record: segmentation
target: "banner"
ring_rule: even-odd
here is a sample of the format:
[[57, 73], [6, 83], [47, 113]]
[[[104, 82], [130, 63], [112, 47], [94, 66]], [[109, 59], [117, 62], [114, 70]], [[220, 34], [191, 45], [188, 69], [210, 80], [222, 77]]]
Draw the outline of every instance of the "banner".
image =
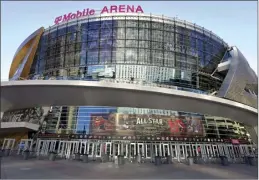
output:
[[167, 116], [163, 115], [157, 115], [153, 114], [149, 115], [137, 114], [130, 114], [114, 113], [106, 114], [91, 114], [91, 123], [90, 134], [95, 135], [105, 135], [128, 136], [168, 136], [185, 137], [204, 136], [202, 121], [203, 117], [200, 115], [184, 114]]

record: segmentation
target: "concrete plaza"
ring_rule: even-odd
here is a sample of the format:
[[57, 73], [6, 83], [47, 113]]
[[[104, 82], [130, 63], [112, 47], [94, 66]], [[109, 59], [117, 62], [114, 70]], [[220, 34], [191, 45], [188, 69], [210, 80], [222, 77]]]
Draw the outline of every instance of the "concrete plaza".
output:
[[112, 162], [105, 163], [93, 162], [85, 163], [73, 160], [58, 160], [54, 161], [44, 160], [37, 160], [36, 158], [27, 160], [22, 160], [21, 157], [5, 157], [1, 159], [1, 179], [258, 179], [258, 166], [251, 166], [244, 164], [231, 164], [228, 166], [223, 166], [216, 164], [209, 164], [199, 165], [195, 164], [191, 166], [184, 164], [177, 163], [171, 164], [164, 164], [160, 166], [156, 166], [150, 163], [140, 164], [141, 165], [128, 163], [120, 167], [116, 167]]

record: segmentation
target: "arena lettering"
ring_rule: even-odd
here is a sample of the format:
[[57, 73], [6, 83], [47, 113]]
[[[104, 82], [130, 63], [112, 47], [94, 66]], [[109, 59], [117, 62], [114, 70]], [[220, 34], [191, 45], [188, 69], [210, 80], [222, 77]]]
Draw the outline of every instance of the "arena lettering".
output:
[[163, 123], [162, 119], [156, 119], [148, 118], [150, 119], [142, 118], [137, 118], [137, 120], [136, 124], [158, 124], [163, 125]]
[[[118, 13], [145, 13], [140, 5], [136, 6], [132, 5], [113, 5], [109, 7], [105, 6], [102, 9], [100, 14]], [[89, 16], [95, 15], [96, 10], [87, 8], [82, 11], [79, 10], [75, 13], [71, 13], [71, 12], [62, 16], [56, 17], [54, 23], [57, 24], [64, 22], [66, 22], [77, 18]]]

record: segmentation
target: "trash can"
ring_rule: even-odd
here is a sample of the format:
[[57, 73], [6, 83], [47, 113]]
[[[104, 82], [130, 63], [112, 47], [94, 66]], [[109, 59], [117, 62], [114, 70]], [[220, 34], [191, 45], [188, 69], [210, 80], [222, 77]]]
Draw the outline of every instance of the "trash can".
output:
[[83, 154], [82, 159], [84, 163], [88, 163], [88, 154]]
[[23, 152], [23, 158], [24, 160], [28, 160], [30, 153], [30, 151], [27, 151], [27, 150]]
[[75, 160], [79, 161], [80, 159], [80, 153], [76, 153], [75, 156]]
[[249, 165], [254, 166], [255, 166], [255, 158], [253, 156], [249, 156], [247, 157], [248, 163]]
[[155, 156], [155, 164], [156, 166], [161, 165], [161, 157], [159, 156]]
[[5, 156], [9, 156], [10, 155], [10, 151], [12, 150], [8, 149], [5, 149], [4, 152]]
[[225, 166], [229, 165], [228, 160], [229, 159], [225, 156], [220, 156], [221, 164], [221, 165]]
[[194, 161], [194, 158], [190, 156], [190, 157], [187, 158], [188, 162], [188, 165], [193, 165]]
[[54, 152], [50, 152], [49, 155], [49, 160], [51, 161], [55, 161], [56, 157], [56, 153]]

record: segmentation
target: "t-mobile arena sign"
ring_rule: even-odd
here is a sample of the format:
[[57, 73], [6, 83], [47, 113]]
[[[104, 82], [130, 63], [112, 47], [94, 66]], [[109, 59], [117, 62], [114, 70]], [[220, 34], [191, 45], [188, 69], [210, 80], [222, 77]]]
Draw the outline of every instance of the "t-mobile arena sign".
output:
[[[144, 13], [142, 8], [140, 5], [136, 6], [132, 5], [113, 5], [109, 7], [105, 6], [104, 6], [100, 14], [118, 13]], [[77, 12], [73, 13], [69, 13], [62, 16], [56, 17], [54, 23], [57, 24], [61, 23], [62, 22], [66, 22], [70, 20], [82, 17], [95, 15], [95, 11], [96, 12], [94, 9], [90, 9], [88, 8], [81, 11], [79, 9]]]

